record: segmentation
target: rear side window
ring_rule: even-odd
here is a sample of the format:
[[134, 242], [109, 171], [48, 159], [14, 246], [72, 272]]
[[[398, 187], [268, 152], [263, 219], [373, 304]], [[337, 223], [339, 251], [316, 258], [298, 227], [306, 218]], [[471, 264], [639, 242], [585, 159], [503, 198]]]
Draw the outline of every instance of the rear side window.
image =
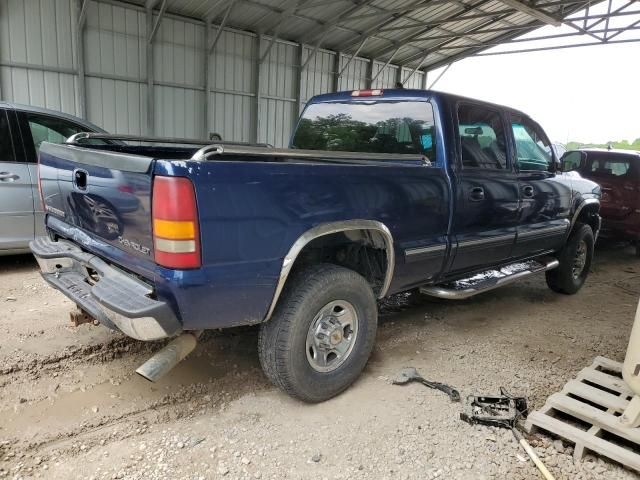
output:
[[634, 168], [634, 163], [638, 163], [640, 163], [640, 159], [635, 162], [633, 158], [620, 155], [605, 155], [589, 153], [588, 152], [586, 165], [587, 171], [596, 176], [630, 177], [634, 176], [635, 178], [634, 172], [638, 167]]
[[503, 170], [507, 168], [506, 142], [504, 128], [501, 116], [498, 111], [479, 106], [462, 104], [458, 108], [458, 126], [463, 168], [478, 168]]
[[430, 161], [435, 161], [434, 118], [432, 106], [427, 102], [361, 101], [353, 102], [336, 102], [312, 104], [305, 110], [299, 123], [291, 144], [292, 148], [304, 149], [372, 153], [407, 154], [417, 154], [426, 156]]
[[0, 110], [0, 162], [16, 162], [11, 132], [7, 115], [6, 110]]

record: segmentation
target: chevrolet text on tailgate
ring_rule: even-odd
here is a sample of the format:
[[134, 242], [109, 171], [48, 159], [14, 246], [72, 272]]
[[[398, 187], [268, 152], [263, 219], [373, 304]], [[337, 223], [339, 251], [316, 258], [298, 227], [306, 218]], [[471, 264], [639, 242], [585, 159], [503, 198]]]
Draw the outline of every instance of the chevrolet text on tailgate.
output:
[[[42, 144], [39, 163], [40, 186], [48, 235], [30, 243], [46, 280], [76, 303], [81, 311], [104, 325], [140, 340], [175, 339], [137, 370], [154, 381], [192, 351], [202, 330], [260, 323], [259, 356], [265, 374], [285, 392], [308, 402], [323, 401], [343, 391], [360, 375], [373, 348], [377, 325], [377, 299], [412, 289], [440, 298], [463, 299], [542, 271], [551, 290], [566, 294], [577, 293], [588, 275], [599, 227], [599, 187], [591, 181], [561, 174], [550, 143], [542, 128], [525, 114], [509, 108], [436, 92], [413, 90], [367, 90], [316, 96], [308, 102], [287, 149], [220, 142], [213, 144], [179, 140], [82, 133], [72, 136], [65, 145]], [[120, 179], [118, 188], [99, 179], [116, 174]]]

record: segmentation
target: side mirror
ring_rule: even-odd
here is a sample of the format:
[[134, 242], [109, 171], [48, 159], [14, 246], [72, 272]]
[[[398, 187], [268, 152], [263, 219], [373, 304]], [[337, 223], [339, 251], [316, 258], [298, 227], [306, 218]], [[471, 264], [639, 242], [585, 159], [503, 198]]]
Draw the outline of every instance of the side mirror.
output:
[[586, 158], [586, 153], [579, 151], [571, 151], [565, 153], [561, 158], [560, 163], [562, 172], [569, 172], [577, 170], [583, 165]]

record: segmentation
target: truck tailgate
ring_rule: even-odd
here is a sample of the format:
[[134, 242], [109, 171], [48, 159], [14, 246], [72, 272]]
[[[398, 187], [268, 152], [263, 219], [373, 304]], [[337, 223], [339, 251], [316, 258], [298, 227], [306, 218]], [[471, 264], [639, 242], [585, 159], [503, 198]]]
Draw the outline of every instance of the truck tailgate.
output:
[[[150, 205], [153, 158], [138, 155], [126, 154], [92, 148], [88, 149], [72, 146], [43, 143], [40, 151], [39, 170], [42, 194], [47, 215], [58, 220], [71, 227], [76, 227], [93, 238], [102, 240], [95, 245], [108, 244], [138, 258], [142, 261], [153, 262], [153, 247]], [[61, 223], [48, 221], [49, 226]]]

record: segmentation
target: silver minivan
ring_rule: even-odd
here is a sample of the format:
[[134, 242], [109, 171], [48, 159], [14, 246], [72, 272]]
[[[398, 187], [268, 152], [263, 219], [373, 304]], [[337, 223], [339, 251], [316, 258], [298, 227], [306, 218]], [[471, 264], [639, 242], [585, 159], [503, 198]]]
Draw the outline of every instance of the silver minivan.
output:
[[28, 242], [38, 236], [45, 236], [42, 205], [39, 197], [37, 181], [37, 159], [39, 148], [42, 142], [62, 143], [70, 136], [79, 132], [105, 132], [98, 127], [77, 117], [55, 111], [29, 106], [0, 102], [0, 255], [23, 253], [29, 253]]

